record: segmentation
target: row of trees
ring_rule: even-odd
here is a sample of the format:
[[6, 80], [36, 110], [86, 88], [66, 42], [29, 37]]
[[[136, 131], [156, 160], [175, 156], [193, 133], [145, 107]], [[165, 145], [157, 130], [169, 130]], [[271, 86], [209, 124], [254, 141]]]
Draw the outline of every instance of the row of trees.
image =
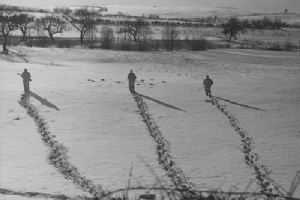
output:
[[[101, 47], [107, 49], [111, 49], [114, 43], [118, 43], [122, 45], [121, 49], [130, 49], [131, 43], [137, 44], [140, 50], [147, 50], [150, 43], [153, 43], [151, 36], [152, 31], [149, 25], [142, 23], [137, 23], [135, 24], [128, 24], [115, 32], [111, 27], [103, 26], [100, 32], [102, 37], [100, 39], [101, 43]], [[168, 50], [174, 50], [174, 43], [179, 37], [179, 32], [176, 27], [171, 24], [167, 24], [161, 32], [161, 38], [164, 42], [164, 47]], [[115, 35], [119, 35], [116, 39]]]
[[[83, 8], [72, 10], [68, 8], [55, 8], [53, 14], [48, 14], [43, 17], [34, 19], [36, 18], [27, 14], [16, 13], [12, 11], [3, 9], [0, 8], [0, 30], [3, 40], [3, 52], [7, 52], [7, 43], [9, 35], [12, 31], [21, 30], [23, 42], [27, 40], [27, 34], [29, 29], [35, 29], [38, 35], [40, 31], [46, 31], [53, 42], [55, 42], [54, 35], [65, 31], [72, 27], [79, 32], [81, 45], [83, 45], [84, 39], [87, 34], [90, 35], [94, 34], [96, 27], [101, 19], [101, 14], [106, 8], [98, 8], [97, 10], [93, 9]], [[148, 40], [152, 31], [148, 23], [145, 22], [144, 19], [135, 19], [137, 20], [129, 23], [124, 23], [117, 33], [123, 35], [123, 40], [132, 40], [136, 42], [142, 42]], [[165, 40], [175, 40], [179, 34], [171, 24], [167, 24], [162, 34]], [[111, 38], [113, 34], [113, 30], [106, 27], [101, 32], [102, 38]], [[173, 49], [172, 43], [169, 48]]]
[[48, 14], [43, 17], [35, 19], [34, 17], [27, 14], [17, 13], [13, 11], [0, 8], [0, 33], [3, 39], [3, 52], [7, 52], [7, 44], [8, 38], [11, 32], [16, 30], [20, 30], [22, 34], [22, 38], [25, 42], [26, 38], [26, 35], [29, 29], [35, 29], [39, 33], [40, 30], [43, 30], [47, 32], [52, 41], [54, 41], [54, 35], [58, 33], [62, 33], [68, 29], [68, 24], [75, 28], [80, 34], [80, 40], [82, 45], [85, 36], [87, 32], [91, 31], [96, 25], [101, 16], [101, 12], [105, 10], [101, 8], [91, 10], [87, 8], [82, 8], [73, 10], [66, 8], [58, 8], [54, 9], [54, 13]]
[[[22, 38], [25, 42], [28, 29], [36, 29], [38, 34], [40, 30], [46, 31], [50, 37], [51, 41], [55, 41], [54, 36], [56, 34], [67, 30], [69, 24], [80, 33], [80, 41], [82, 46], [83, 44], [84, 38], [87, 33], [92, 34], [96, 28], [97, 22], [100, 19], [102, 10], [91, 10], [84, 8], [73, 10], [66, 8], [54, 8], [54, 14], [48, 15], [38, 19], [34, 19], [33, 17], [26, 14], [17, 14], [11, 11], [4, 10], [0, 10], [0, 30], [3, 40], [3, 52], [7, 52], [7, 48], [6, 48], [8, 37], [11, 31], [20, 30], [22, 34]], [[123, 35], [123, 41], [132, 40], [136, 42], [145, 43], [150, 38], [148, 38], [152, 31], [148, 23], [146, 23], [141, 19], [137, 19], [135, 23], [130, 23], [124, 24], [122, 28], [119, 29], [117, 33]], [[239, 34], [244, 32], [246, 28], [243, 23], [236, 18], [231, 18], [224, 25], [223, 33], [228, 39], [229, 43], [234, 39], [236, 39]], [[162, 31], [162, 38], [166, 43], [166, 48], [169, 50], [173, 50], [174, 46], [174, 42], [180, 34], [172, 24], [167, 24]], [[101, 30], [102, 39], [101, 40], [103, 48], [108, 48], [111, 44], [115, 35], [111, 28], [106, 27]]]
[[[83, 45], [85, 36], [88, 35], [91, 37], [95, 34], [97, 25], [101, 22], [102, 12], [106, 11], [106, 8], [99, 8], [95, 9], [83, 8], [72, 10], [68, 8], [55, 8], [53, 13], [46, 14], [40, 18], [35, 18], [27, 14], [20, 13], [5, 9], [0, 7], [0, 33], [3, 39], [3, 52], [7, 52], [7, 43], [9, 35], [12, 31], [19, 30], [21, 31], [23, 41], [26, 41], [27, 31], [34, 28], [39, 36], [41, 30], [47, 32], [52, 42], [55, 41], [54, 35], [70, 29], [71, 27], [79, 32], [80, 36], [79, 36], [81, 45]], [[231, 41], [237, 38], [240, 34], [245, 32], [249, 28], [259, 28], [262, 26], [266, 28], [270, 27], [272, 28], [276, 27], [277, 28], [283, 25], [280, 19], [276, 19], [273, 21], [268, 18], [265, 18], [261, 20], [254, 20], [250, 22], [247, 20], [242, 21], [237, 18], [230, 18], [226, 23], [222, 25], [223, 29], [223, 33], [227, 38], [230, 46]], [[142, 18], [138, 18], [133, 21], [125, 21], [116, 33], [123, 35], [123, 41], [132, 40], [136, 42], [142, 43], [150, 39], [149, 36], [152, 32], [150, 25]], [[168, 50], [173, 50], [174, 46], [174, 40], [178, 39], [179, 33], [171, 23], [166, 23], [162, 32], [162, 39], [166, 41]], [[114, 37], [114, 30], [107, 27], [101, 30], [102, 42], [104, 47], [108, 45], [110, 40]]]

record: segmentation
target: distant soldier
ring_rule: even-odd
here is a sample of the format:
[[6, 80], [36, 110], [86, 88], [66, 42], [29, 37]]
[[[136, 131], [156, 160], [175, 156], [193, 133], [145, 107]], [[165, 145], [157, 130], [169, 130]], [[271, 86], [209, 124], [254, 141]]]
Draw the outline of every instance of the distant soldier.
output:
[[206, 79], [204, 79], [203, 83], [206, 95], [209, 96], [211, 96], [211, 87], [213, 84], [212, 78], [211, 80], [207, 74]]
[[134, 87], [136, 78], [137, 78], [135, 74], [134, 74], [132, 70], [131, 69], [129, 75], [128, 73], [129, 88], [130, 92], [133, 93], [135, 92]]
[[25, 92], [29, 92], [30, 91], [29, 88], [29, 83], [31, 80], [31, 76], [29, 72], [28, 73], [27, 69], [24, 69], [23, 73], [21, 74], [18, 73], [18, 75], [20, 75], [22, 77], [23, 81], [24, 90]]

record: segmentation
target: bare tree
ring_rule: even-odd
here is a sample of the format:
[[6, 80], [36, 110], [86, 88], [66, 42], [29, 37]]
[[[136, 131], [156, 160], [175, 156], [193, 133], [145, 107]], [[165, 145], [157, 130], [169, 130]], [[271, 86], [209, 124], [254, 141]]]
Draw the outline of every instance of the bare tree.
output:
[[80, 32], [80, 41], [82, 46], [83, 44], [84, 38], [86, 33], [94, 27], [97, 22], [97, 21], [101, 16], [101, 12], [105, 11], [107, 9], [103, 8], [98, 8], [97, 10], [93, 9], [83, 8], [72, 10], [68, 8], [57, 8], [53, 11], [61, 13], [66, 21], [72, 25], [76, 30]]
[[[120, 34], [125, 34], [123, 35], [127, 38], [125, 39], [133, 38], [135, 42], [136, 40], [137, 42], [137, 33], [136, 26], [134, 24], [135, 22], [130, 21], [126, 21], [123, 27], [120, 28], [118, 32]], [[129, 37], [126, 36], [128, 35]]]
[[244, 33], [246, 30], [241, 21], [237, 18], [230, 18], [223, 26], [223, 32], [222, 32], [227, 38], [227, 40], [230, 48], [230, 44], [232, 40], [233, 39], [237, 39], [237, 35], [238, 36], [241, 34], [239, 33]]
[[27, 14], [20, 13], [22, 14], [17, 15], [17, 19], [16, 24], [18, 29], [21, 31], [22, 35], [22, 40], [25, 41], [26, 41], [26, 35], [29, 28], [33, 28], [29, 25], [33, 22], [34, 18], [33, 16], [30, 16]]
[[179, 32], [173, 24], [167, 23], [162, 32], [162, 39], [165, 41], [166, 49], [172, 51], [174, 48], [174, 44], [175, 40], [179, 37]]
[[55, 40], [53, 36], [58, 33], [61, 33], [67, 29], [67, 25], [66, 21], [65, 21], [61, 18], [57, 16], [53, 15], [47, 15], [49, 16], [42, 17], [41, 20], [41, 24], [44, 30], [48, 32], [49, 37], [50, 37], [52, 42], [56, 41]]
[[16, 23], [17, 19], [17, 17], [14, 12], [1, 9], [0, 12], [0, 33], [2, 34], [3, 40], [3, 53], [7, 53], [8, 51], [7, 47], [7, 43], [10, 32], [17, 29]]
[[126, 21], [125, 26], [119, 30], [119, 33], [128, 33], [134, 40], [136, 42], [140, 41], [148, 37], [149, 34], [152, 33], [151, 29], [148, 22], [141, 18], [139, 18], [135, 20], [137, 21]]

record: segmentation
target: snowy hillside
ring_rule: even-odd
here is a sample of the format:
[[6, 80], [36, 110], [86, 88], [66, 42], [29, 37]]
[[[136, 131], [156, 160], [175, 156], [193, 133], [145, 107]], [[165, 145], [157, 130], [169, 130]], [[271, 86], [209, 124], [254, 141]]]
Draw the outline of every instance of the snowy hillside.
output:
[[[132, 68], [138, 78], [136, 90], [147, 106], [147, 110], [169, 146], [171, 158], [195, 187], [201, 190], [216, 189], [242, 191], [252, 182], [248, 191], [260, 191], [255, 168], [246, 164], [242, 138], [233, 128], [228, 120], [210, 101], [202, 89], [202, 81], [208, 73], [214, 82], [212, 91], [215, 99], [233, 116], [237, 119], [239, 124], [253, 140], [252, 149], [258, 156], [258, 162], [270, 170], [269, 177], [288, 190], [299, 168], [300, 120], [300, 52], [277, 52], [246, 50], [213, 50], [201, 52], [133, 52], [78, 49], [38, 48], [15, 47], [13, 54], [6, 56], [0, 54], [0, 137], [0, 189], [8, 189], [13, 191], [46, 193], [54, 195], [61, 194], [73, 197], [80, 196], [92, 196], [88, 191], [82, 191], [74, 177], [68, 177], [48, 158], [54, 148], [42, 140], [43, 132], [51, 133], [54, 138], [47, 138], [48, 142], [54, 140], [67, 148], [67, 162], [76, 168], [82, 177], [88, 179], [95, 185], [102, 185], [105, 190], [113, 190], [127, 187], [130, 169], [132, 167], [132, 174], [131, 186], [153, 186], [157, 184], [169, 187], [173, 183], [158, 161], [157, 149], [159, 145], [149, 130], [135, 98], [128, 92], [127, 74]], [[32, 74], [31, 91], [28, 102], [35, 110], [31, 117], [27, 112], [29, 108], [23, 107], [18, 103], [23, 93], [22, 79], [16, 74], [22, 72], [25, 67]], [[45, 130], [37, 130], [38, 122], [34, 120], [34, 115], [38, 115], [47, 125]], [[20, 199], [21, 197], [9, 196], [0, 193], [0, 198], [9, 199]], [[300, 197], [299, 186], [293, 196]]]

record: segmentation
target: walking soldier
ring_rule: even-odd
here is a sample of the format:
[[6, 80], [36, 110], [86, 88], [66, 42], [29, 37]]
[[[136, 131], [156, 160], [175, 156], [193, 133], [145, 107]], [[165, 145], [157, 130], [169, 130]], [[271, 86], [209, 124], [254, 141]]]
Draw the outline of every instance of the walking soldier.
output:
[[128, 73], [129, 88], [130, 92], [133, 93], [135, 92], [134, 85], [135, 85], [135, 81], [137, 77], [136, 76], [131, 69], [129, 75]]
[[203, 83], [206, 95], [209, 96], [211, 96], [211, 87], [213, 84], [212, 78], [211, 80], [207, 74], [206, 79], [204, 79]]
[[29, 87], [29, 83], [31, 80], [31, 76], [27, 69], [24, 69], [23, 73], [21, 74], [18, 73], [18, 75], [20, 75], [22, 77], [23, 81], [24, 90], [25, 92], [29, 92], [30, 91]]

